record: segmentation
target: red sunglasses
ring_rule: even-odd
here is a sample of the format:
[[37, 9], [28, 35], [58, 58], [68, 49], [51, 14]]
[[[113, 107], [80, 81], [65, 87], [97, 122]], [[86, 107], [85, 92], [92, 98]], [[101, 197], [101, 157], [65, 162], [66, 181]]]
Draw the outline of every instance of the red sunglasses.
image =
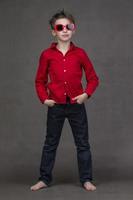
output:
[[75, 29], [75, 25], [72, 23], [70, 23], [66, 25], [61, 24], [57, 24], [54, 26], [54, 30], [59, 31], [60, 31], [64, 30], [65, 26], [67, 30], [69, 30], [73, 31]]

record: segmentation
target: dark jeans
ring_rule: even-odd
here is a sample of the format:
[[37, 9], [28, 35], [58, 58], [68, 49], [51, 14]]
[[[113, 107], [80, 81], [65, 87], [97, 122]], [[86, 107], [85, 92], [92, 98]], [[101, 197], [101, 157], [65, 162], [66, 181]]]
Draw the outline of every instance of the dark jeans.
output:
[[63, 125], [64, 123], [65, 118], [67, 117], [71, 127], [77, 151], [78, 168], [80, 181], [82, 185], [86, 180], [91, 181], [92, 179], [92, 162], [91, 155], [88, 133], [88, 124], [86, 111], [84, 103], [80, 104], [77, 103], [71, 104], [68, 102], [65, 104], [55, 104], [54, 106], [50, 107], [48, 105], [47, 120], [47, 124], [46, 137], [43, 148], [40, 166], [40, 176], [38, 180], [42, 180], [44, 182], [48, 185], [51, 183], [52, 179], [52, 170], [54, 166], [56, 154], [56, 152], [59, 142]]

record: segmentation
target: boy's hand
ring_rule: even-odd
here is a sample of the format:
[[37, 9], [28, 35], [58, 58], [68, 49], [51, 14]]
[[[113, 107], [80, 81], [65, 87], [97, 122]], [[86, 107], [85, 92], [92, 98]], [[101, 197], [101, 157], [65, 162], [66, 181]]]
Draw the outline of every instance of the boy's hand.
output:
[[84, 93], [82, 94], [77, 96], [71, 99], [76, 100], [77, 100], [77, 103], [82, 104], [85, 100], [89, 98], [87, 94], [88, 93]]
[[44, 102], [44, 104], [45, 104], [51, 107], [55, 105], [53, 104], [57, 103], [55, 101], [51, 99], [50, 101], [50, 99], [46, 99]]

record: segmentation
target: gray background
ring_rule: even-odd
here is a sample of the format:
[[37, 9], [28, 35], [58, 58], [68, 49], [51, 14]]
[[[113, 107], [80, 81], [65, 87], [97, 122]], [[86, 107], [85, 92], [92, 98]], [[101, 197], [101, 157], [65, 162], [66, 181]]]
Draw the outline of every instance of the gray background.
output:
[[[132, 128], [133, 108], [131, 102], [133, 102], [132, 75], [133, 70], [132, 66], [133, 60], [132, 52], [133, 48], [133, 44], [132, 40], [133, 36], [132, 28], [133, 14], [133, 0], [86, 0], [82, 1], [78, 0], [57, 1], [31, 0], [0, 0], [0, 95], [0, 127], [1, 125], [0, 138], [0, 195], [2, 200], [9, 199], [52, 199], [99, 199], [103, 200], [116, 199], [124, 200], [133, 198], [132, 186], [133, 182], [133, 176], [132, 172], [133, 166], [133, 152], [132, 141], [133, 143]], [[51, 33], [48, 29], [48, 20], [57, 10], [64, 8], [74, 15], [77, 25], [77, 31], [73, 38], [76, 45], [85, 49], [93, 63], [96, 71], [100, 79], [100, 84], [96, 91], [91, 98], [85, 102], [88, 119], [91, 149], [92, 149], [94, 178], [98, 189], [94, 192], [88, 192], [82, 189], [79, 184], [77, 163], [76, 156], [76, 150], [70, 126], [67, 120], [65, 121], [59, 146], [57, 152], [56, 160], [53, 172], [53, 186], [45, 191], [45, 189], [34, 193], [29, 190], [30, 186], [35, 183], [38, 178], [42, 147], [45, 135], [47, 107], [39, 103], [34, 86], [34, 80], [40, 54], [42, 50], [48, 47], [53, 40]], [[83, 77], [83, 83], [85, 86], [85, 77]]]

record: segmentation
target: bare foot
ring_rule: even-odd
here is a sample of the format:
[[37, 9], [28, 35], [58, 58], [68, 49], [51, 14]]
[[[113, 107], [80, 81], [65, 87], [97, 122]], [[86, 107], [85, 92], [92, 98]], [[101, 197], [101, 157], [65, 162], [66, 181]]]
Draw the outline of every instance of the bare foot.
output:
[[97, 190], [96, 189], [96, 188], [91, 182], [87, 181], [88, 182], [85, 182], [83, 186], [86, 190], [91, 191]]
[[34, 185], [29, 188], [33, 191], [35, 191], [41, 189], [45, 187], [45, 188], [48, 187], [43, 181], [40, 181], [38, 182]]

